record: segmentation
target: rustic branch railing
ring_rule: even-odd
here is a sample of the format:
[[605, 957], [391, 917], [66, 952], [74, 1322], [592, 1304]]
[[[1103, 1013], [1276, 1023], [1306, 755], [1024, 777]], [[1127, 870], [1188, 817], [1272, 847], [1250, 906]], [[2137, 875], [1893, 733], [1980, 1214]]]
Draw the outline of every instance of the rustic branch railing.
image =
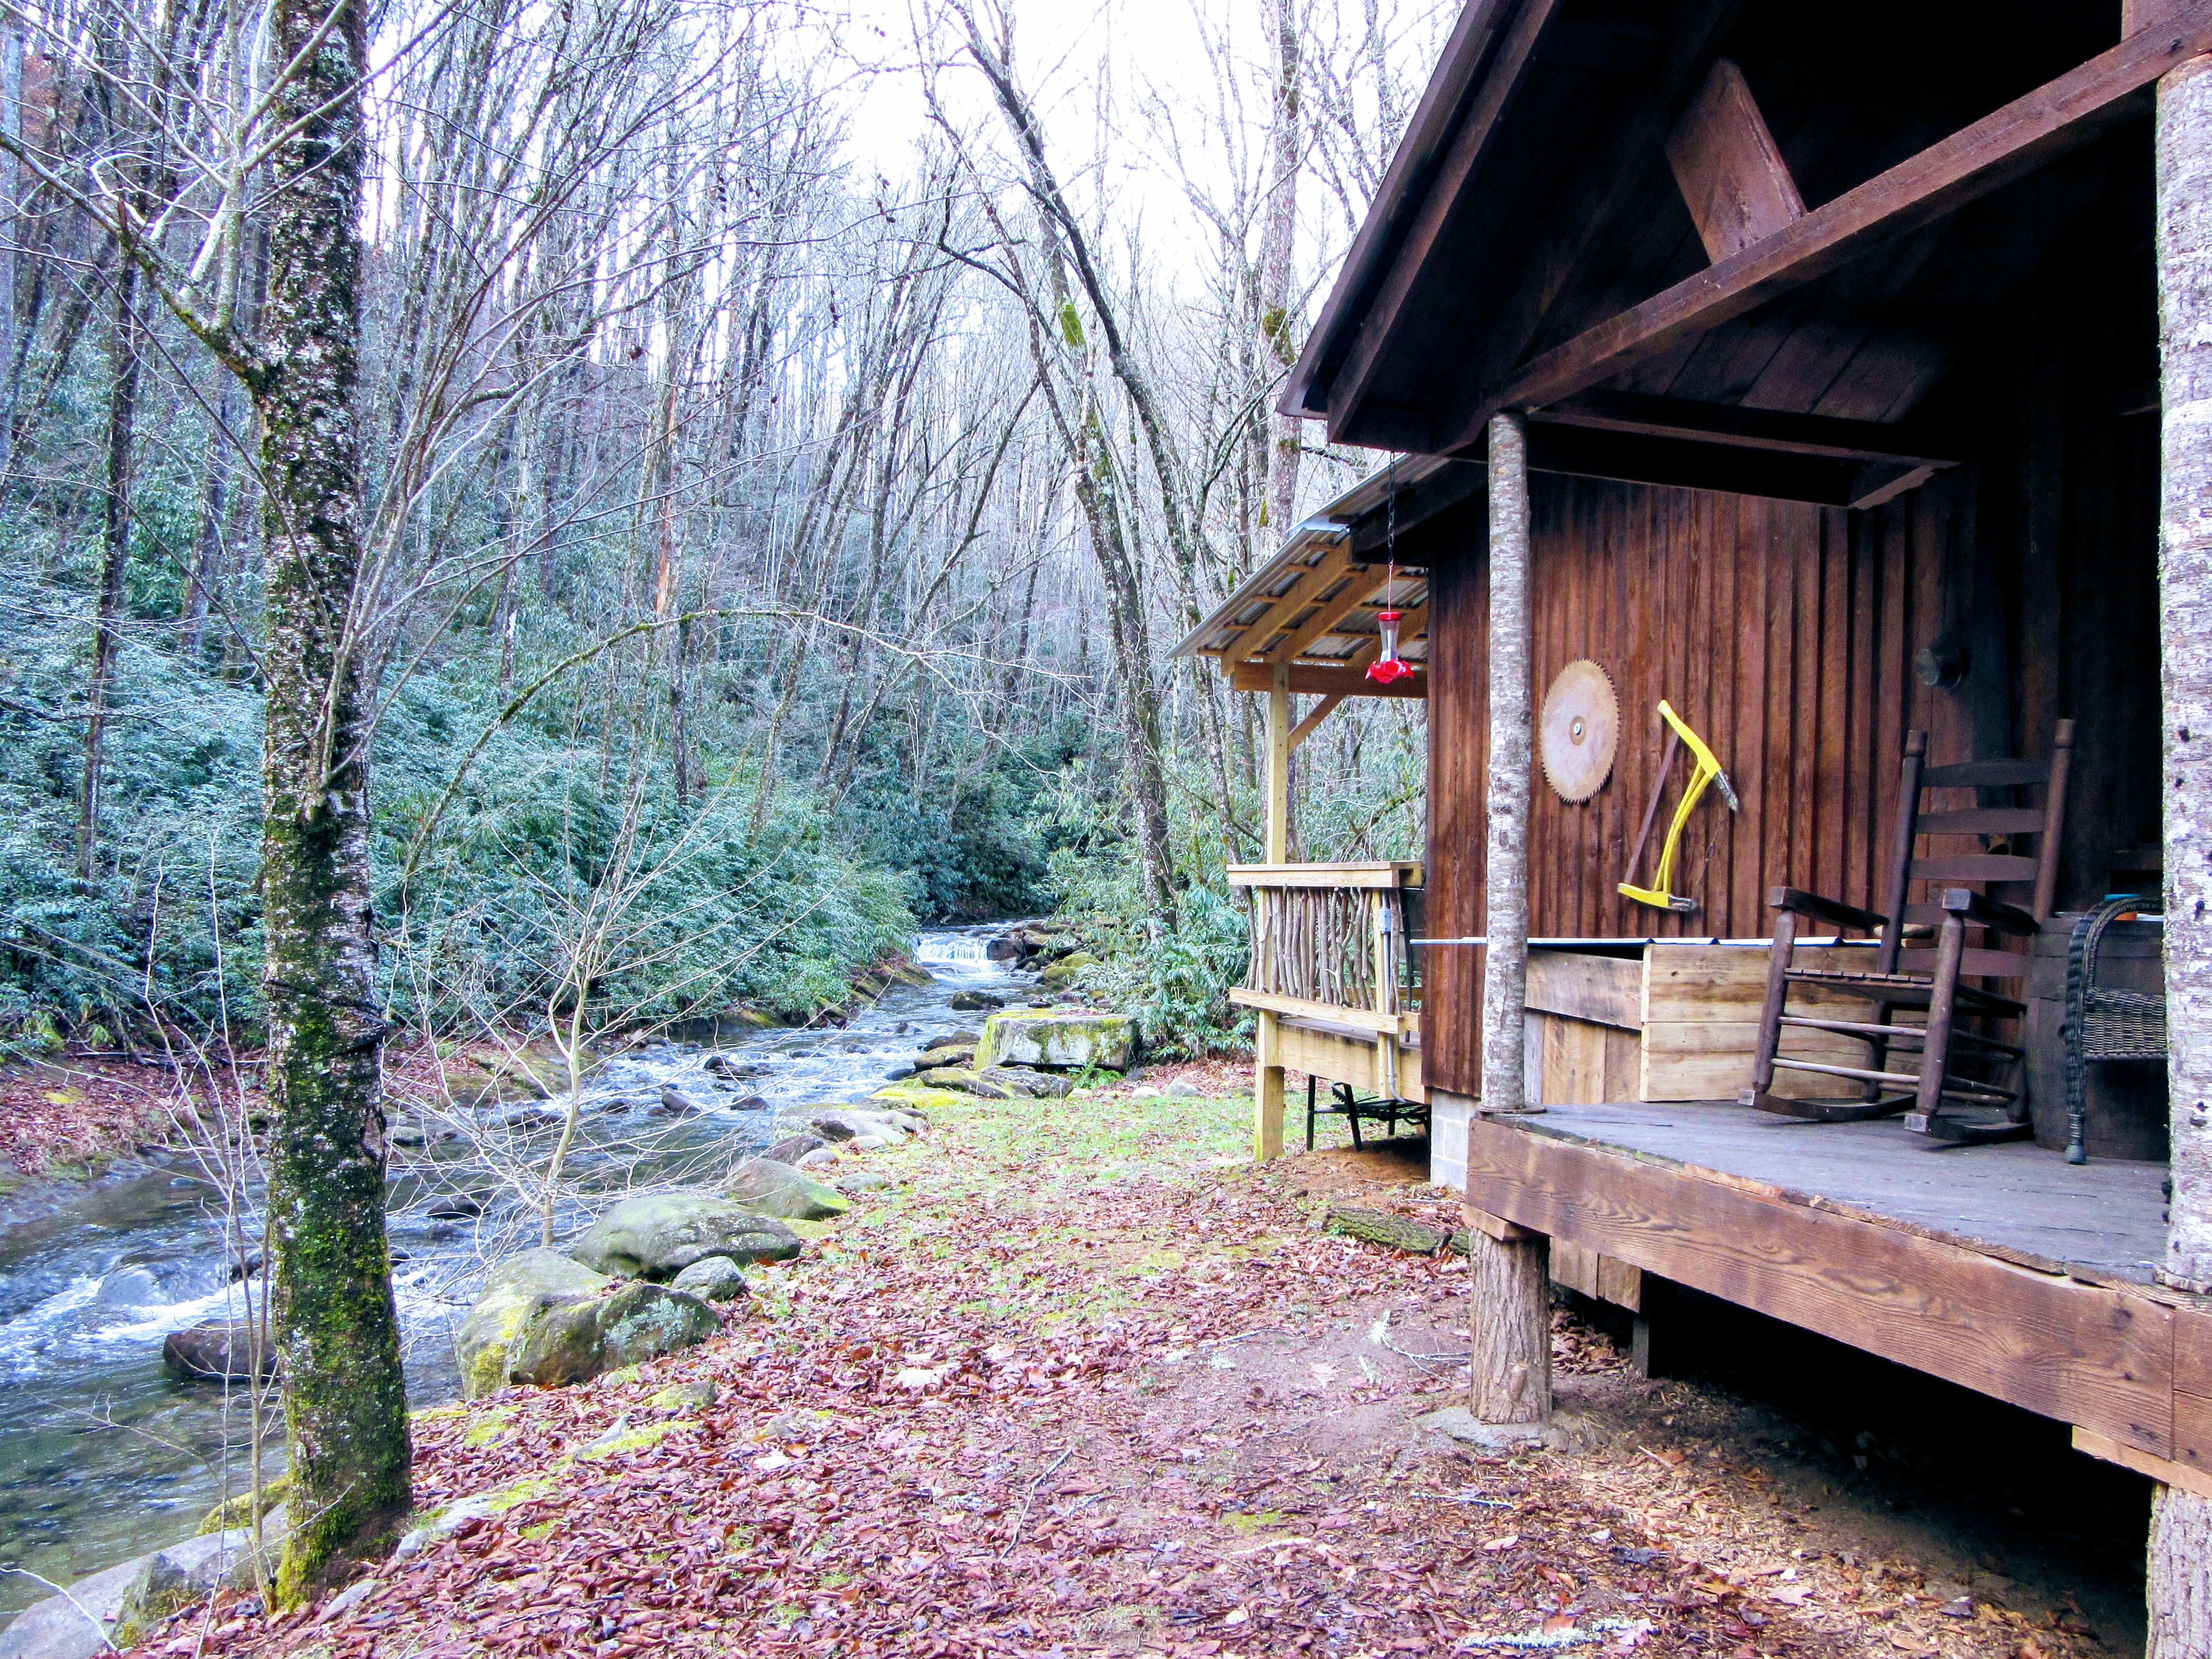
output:
[[1409, 981], [1406, 946], [1408, 902], [1422, 884], [1422, 866], [1414, 862], [1231, 866], [1231, 885], [1249, 890], [1251, 898], [1251, 961], [1246, 985], [1231, 993], [1231, 1000], [1271, 1017], [1288, 1016], [1370, 1031], [1379, 1049], [1379, 1075], [1392, 1093], [1397, 1085], [1399, 1044], [1418, 1029], [1417, 994]]

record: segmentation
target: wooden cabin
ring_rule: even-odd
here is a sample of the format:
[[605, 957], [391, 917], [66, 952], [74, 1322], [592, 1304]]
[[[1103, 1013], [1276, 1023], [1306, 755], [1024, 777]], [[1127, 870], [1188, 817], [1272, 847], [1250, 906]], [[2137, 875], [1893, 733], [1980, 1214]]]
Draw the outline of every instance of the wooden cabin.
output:
[[[2075, 921], [2113, 892], [2148, 896], [2106, 939], [2107, 968], [2139, 990], [2160, 990], [2161, 831], [2160, 191], [2153, 115], [2160, 78], [2212, 48], [2212, 4], [1751, 0], [1470, 0], [1284, 395], [1334, 439], [1399, 455], [1316, 518], [1183, 644], [1269, 703], [1269, 846], [1231, 879], [1253, 890], [1260, 1155], [1282, 1151], [1285, 1068], [1428, 1106], [1434, 1167], [1492, 1239], [1547, 1242], [1553, 1279], [1638, 1308], [1647, 1279], [1694, 1287], [2074, 1425], [2077, 1445], [2212, 1496], [2212, 1302], [2165, 1283], [2166, 1074], [2156, 1062], [2089, 1068], [2085, 1163], [2068, 1163], [2063, 1018]], [[2017, 941], [2025, 1015], [1995, 1023], [2025, 1053], [2018, 1138], [1948, 1147], [1894, 1116], [1815, 1122], [1746, 1104], [1772, 978], [1776, 890], [1802, 890], [1872, 913], [1891, 902], [1905, 757], [1920, 732], [1929, 768], [2051, 760], [2063, 721], [2074, 732], [2046, 915]], [[1418, 867], [1288, 863], [1291, 752], [1343, 697], [1424, 696], [1430, 734], [1430, 838]], [[1640, 902], [1689, 769], [1658, 709], [1664, 699], [1727, 773], [1684, 817], [1665, 908]], [[1543, 765], [1546, 699], [1569, 681], [1577, 720], [1617, 722], [1604, 762], [1558, 785]], [[1977, 890], [2024, 906], [2014, 835], [1996, 832], [1942, 866], [1991, 872]], [[1493, 547], [1524, 524], [1525, 614], [1493, 617]], [[1519, 1069], [1486, 1042], [1482, 1010], [1510, 951]], [[1869, 934], [1813, 926], [1784, 965], [1865, 962]], [[1536, 763], [1494, 763], [1494, 700], [1511, 695]], [[1966, 782], [1960, 823], [2029, 809], [2007, 786]], [[1382, 611], [1396, 611], [1407, 677], [1372, 680]], [[1808, 1060], [1850, 1036], [1808, 1021], [1778, 1050]], [[1501, 826], [1526, 872], [1499, 886], [1489, 859]]]

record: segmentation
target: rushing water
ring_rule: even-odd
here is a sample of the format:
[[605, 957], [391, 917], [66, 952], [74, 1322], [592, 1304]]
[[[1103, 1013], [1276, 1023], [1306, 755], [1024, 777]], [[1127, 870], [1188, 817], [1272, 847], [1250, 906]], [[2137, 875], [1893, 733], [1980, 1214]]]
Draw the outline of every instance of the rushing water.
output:
[[[181, 1163], [121, 1169], [84, 1188], [45, 1191], [0, 1233], [0, 1562], [61, 1583], [186, 1534], [223, 1491], [241, 1486], [247, 1431], [243, 1397], [208, 1383], [178, 1385], [163, 1376], [159, 1352], [168, 1332], [237, 1310], [224, 1223], [210, 1185]], [[933, 931], [917, 939], [915, 957], [933, 976], [927, 986], [896, 985], [842, 1028], [765, 1030], [699, 1045], [661, 1042], [612, 1056], [585, 1083], [582, 1141], [571, 1167], [587, 1186], [702, 1175], [769, 1142], [779, 1108], [859, 1098], [910, 1064], [923, 1037], [973, 1025], [981, 1016], [953, 1012], [949, 999], [960, 989], [1017, 990], [1029, 978], [988, 958], [985, 934]], [[458, 1388], [450, 1339], [488, 1260], [535, 1243], [539, 1222], [519, 1193], [485, 1173], [471, 1139], [520, 1170], [541, 1153], [556, 1121], [553, 1105], [508, 1102], [454, 1118], [469, 1135], [440, 1142], [440, 1124], [426, 1120], [428, 1144], [397, 1162], [390, 1223], [411, 1400], [417, 1407], [451, 1398]], [[49, 1593], [32, 1578], [16, 1573], [0, 1582], [0, 1617]], [[656, 1113], [664, 1087], [677, 1089], [700, 1109], [695, 1116]], [[556, 1216], [563, 1237], [584, 1224], [588, 1204]], [[253, 1237], [259, 1220], [247, 1215], [237, 1231]]]

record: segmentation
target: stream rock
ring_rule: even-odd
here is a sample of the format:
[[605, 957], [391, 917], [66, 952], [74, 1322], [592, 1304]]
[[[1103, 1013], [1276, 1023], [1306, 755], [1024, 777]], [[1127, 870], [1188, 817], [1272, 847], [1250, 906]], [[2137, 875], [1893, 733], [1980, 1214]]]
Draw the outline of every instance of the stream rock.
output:
[[664, 1282], [693, 1263], [711, 1255], [726, 1255], [739, 1262], [791, 1259], [800, 1253], [800, 1239], [784, 1224], [725, 1198], [680, 1194], [637, 1195], [623, 1200], [604, 1213], [569, 1251], [574, 1260], [598, 1272]]
[[1137, 1035], [1133, 1019], [1124, 1014], [1054, 1010], [1048, 1012], [1030, 1012], [994, 1013], [988, 1019], [977, 1054], [979, 1069], [1011, 1064], [1072, 1069], [1125, 1070], [1135, 1055]]
[[918, 1073], [949, 1066], [958, 1066], [972, 1065], [976, 1046], [973, 1043], [947, 1043], [924, 1052], [916, 1061], [914, 1069]]
[[481, 1297], [464, 1322], [455, 1343], [465, 1397], [477, 1398], [515, 1382], [552, 1387], [576, 1382], [696, 1344], [720, 1330], [720, 1319], [699, 1297], [655, 1284], [624, 1282], [603, 1275], [552, 1249], [540, 1248], [508, 1259], [494, 1268]]
[[[167, 1374], [179, 1381], [246, 1381], [254, 1379], [253, 1333], [250, 1322], [212, 1320], [169, 1334], [163, 1344], [162, 1364]], [[276, 1374], [278, 1358], [274, 1343], [264, 1335], [258, 1376], [264, 1382]]]
[[550, 1387], [575, 1383], [695, 1345], [720, 1332], [720, 1317], [698, 1296], [657, 1284], [628, 1281], [602, 1297], [553, 1307], [528, 1328], [510, 1365], [514, 1382]]
[[827, 1144], [823, 1137], [808, 1131], [787, 1133], [758, 1155], [771, 1162], [795, 1165], [799, 1158]]
[[969, 990], [955, 993], [950, 1000], [949, 1006], [954, 1012], [980, 1012], [997, 1009], [1004, 1006], [1006, 999], [1002, 996], [988, 993]]
[[1038, 983], [1048, 991], [1058, 991], [1067, 988], [1087, 969], [1097, 965], [1097, 958], [1087, 951], [1078, 950], [1059, 958], [1040, 974]]
[[864, 1137], [876, 1136], [892, 1143], [903, 1139], [908, 1131], [885, 1114], [863, 1109], [843, 1108], [815, 1113], [811, 1121], [817, 1131], [830, 1140], [850, 1142]]
[[942, 1048], [966, 1046], [971, 1049], [981, 1041], [981, 1032], [963, 1029], [927, 1037], [921, 1046], [921, 1052], [926, 1054]]
[[454, 1340], [465, 1397], [473, 1399], [507, 1386], [514, 1360], [528, 1330], [550, 1310], [597, 1297], [613, 1282], [554, 1249], [542, 1247], [499, 1262], [491, 1271], [484, 1290], [463, 1322]]
[[699, 1115], [702, 1109], [690, 1097], [672, 1085], [662, 1087], [659, 1104], [649, 1110], [653, 1115], [690, 1116]]
[[[240, 1585], [251, 1582], [251, 1532], [241, 1528], [198, 1536], [116, 1565], [71, 1583], [66, 1594], [52, 1595], [21, 1611], [0, 1634], [0, 1659], [88, 1659], [137, 1643], [154, 1623], [227, 1583]], [[264, 1519], [264, 1547], [274, 1550], [283, 1538], [283, 1510], [281, 1506]]]
[[747, 1293], [749, 1287], [738, 1264], [727, 1256], [708, 1256], [681, 1271], [671, 1283], [671, 1289], [698, 1297], [708, 1303], [730, 1302]]
[[789, 1164], [760, 1157], [742, 1160], [731, 1169], [721, 1186], [723, 1195], [760, 1214], [786, 1220], [827, 1219], [845, 1213], [850, 1206], [839, 1193]]

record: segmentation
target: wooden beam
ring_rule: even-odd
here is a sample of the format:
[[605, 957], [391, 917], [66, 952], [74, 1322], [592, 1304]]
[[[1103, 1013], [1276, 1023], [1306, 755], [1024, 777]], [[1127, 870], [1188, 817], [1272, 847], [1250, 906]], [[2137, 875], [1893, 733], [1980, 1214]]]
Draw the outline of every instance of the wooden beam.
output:
[[1357, 610], [1389, 580], [1387, 572], [1370, 565], [1355, 568], [1348, 584], [1264, 655], [1268, 662], [1291, 662], [1317, 639], [1334, 630], [1336, 624]]
[[1401, 1034], [1410, 1030], [1407, 1013], [1379, 1014], [1371, 1010], [1349, 1007], [1237, 987], [1228, 991], [1229, 1001], [1237, 1006], [1251, 1007], [1270, 1014], [1286, 1015], [1335, 1023], [1368, 1031]]
[[2212, 1498], [2212, 1475], [2195, 1467], [2150, 1454], [2112, 1437], [2077, 1425], [2072, 1430], [2072, 1446], [2086, 1455], [2136, 1470], [2166, 1486], [2182, 1488], [2205, 1498]]
[[[1287, 665], [1291, 690], [1297, 695], [1369, 696], [1425, 699], [1427, 694], [1428, 674], [1421, 672], [1384, 686], [1345, 669], [1293, 664]], [[1283, 665], [1238, 662], [1229, 665], [1231, 685], [1236, 690], [1263, 691], [1271, 690], [1273, 668]]]
[[1806, 213], [1802, 197], [1739, 66], [1729, 58], [1717, 59], [1666, 142], [1665, 155], [1711, 260], [1718, 262], [1783, 229]]
[[1353, 556], [1348, 538], [1324, 553], [1316, 564], [1304, 570], [1285, 593], [1275, 599], [1258, 619], [1240, 631], [1217, 653], [1224, 656], [1252, 655], [1276, 630], [1285, 626], [1350, 565]]
[[1826, 417], [1616, 391], [1592, 391], [1529, 412], [1531, 424], [1558, 425], [1705, 442], [1813, 458], [1865, 462], [1909, 461], [1939, 468], [1958, 465], [1958, 446], [1932, 442], [1916, 429], [1883, 422]]
[[1875, 506], [1932, 477], [1938, 464], [1905, 459], [1855, 460], [1576, 426], [1532, 423], [1528, 447], [1531, 471], [1845, 507]]
[[[1330, 424], [1350, 418], [1378, 358], [1408, 307], [1422, 266], [1461, 200], [1503, 122], [1545, 28], [1560, 8], [1560, 0], [1521, 0], [1500, 30], [1494, 54], [1481, 70], [1470, 108], [1461, 122], [1379, 288], [1362, 311], [1346, 358], [1332, 377]], [[1346, 388], [1352, 401], [1340, 404], [1335, 392]]]
[[1289, 740], [1290, 748], [1293, 753], [1305, 739], [1341, 702], [1346, 693], [1336, 692], [1324, 696], [1291, 731]]
[[[1447, 462], [1442, 471], [1398, 492], [1394, 530], [1400, 538], [1423, 522], [1455, 506], [1480, 499], [1486, 486], [1485, 468], [1477, 461]], [[1387, 505], [1364, 514], [1350, 526], [1353, 556], [1371, 559], [1389, 554], [1392, 527], [1391, 515]], [[1409, 562], [1401, 556], [1397, 562], [1404, 568]]]
[[1537, 358], [1484, 396], [1439, 453], [1467, 451], [1481, 443], [1490, 415], [1498, 410], [1554, 404], [1693, 336], [1717, 326], [2003, 186], [2146, 112], [2145, 89], [2172, 66], [2212, 49], [2212, 0], [2189, 0], [2161, 27], [2142, 33], [1790, 223], [1785, 228]]
[[2171, 1455], [2175, 1310], [2150, 1297], [2026, 1268], [1946, 1241], [1753, 1189], [1753, 1183], [1543, 1132], [1542, 1121], [1477, 1117], [1468, 1127], [1468, 1200], [1525, 1227], [1572, 1240], [1645, 1271], [2160, 1456]]
[[1423, 865], [1411, 861], [1369, 861], [1344, 863], [1231, 864], [1225, 866], [1229, 884], [1233, 887], [1280, 887], [1366, 889], [1386, 889], [1423, 885]]

